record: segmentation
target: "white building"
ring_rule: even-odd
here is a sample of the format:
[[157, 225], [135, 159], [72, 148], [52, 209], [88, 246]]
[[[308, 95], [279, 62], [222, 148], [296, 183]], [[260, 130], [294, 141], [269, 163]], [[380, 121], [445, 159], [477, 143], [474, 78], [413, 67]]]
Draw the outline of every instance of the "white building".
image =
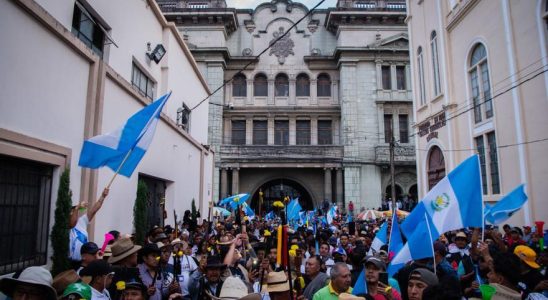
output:
[[[107, 167], [96, 171], [77, 167], [83, 140], [113, 130], [120, 126], [133, 114], [170, 89], [173, 93], [165, 107], [152, 144], [131, 178], [119, 176], [112, 186], [108, 198], [90, 226], [90, 240], [102, 244], [104, 232], [115, 229], [125, 233], [132, 233], [133, 208], [138, 180], [143, 179], [149, 187], [149, 224], [163, 224], [164, 209], [171, 217], [174, 210], [181, 216], [195, 198], [197, 207], [205, 209], [211, 197], [213, 154], [207, 146], [208, 101], [189, 111], [209, 94], [209, 88], [198, 71], [197, 66], [174, 25], [167, 23], [154, 1], [99, 1], [1, 0], [0, 5], [0, 38], [4, 41], [0, 57], [0, 153], [0, 242], [2, 246], [0, 258], [0, 275], [16, 271], [26, 266], [47, 264], [51, 255], [49, 231], [52, 226], [60, 173], [70, 167], [73, 203], [87, 202], [92, 205], [114, 174]], [[146, 54], [162, 44], [167, 54], [157, 63]]]

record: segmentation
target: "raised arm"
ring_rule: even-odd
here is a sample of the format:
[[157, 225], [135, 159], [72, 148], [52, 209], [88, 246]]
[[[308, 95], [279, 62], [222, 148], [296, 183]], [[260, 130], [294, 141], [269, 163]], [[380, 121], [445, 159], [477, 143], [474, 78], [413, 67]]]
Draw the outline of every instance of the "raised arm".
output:
[[100, 197], [94, 204], [92, 208], [88, 210], [87, 215], [88, 216], [88, 220], [91, 222], [96, 213], [97, 213], [102, 206], [103, 204], [103, 202], [108, 195], [109, 191], [109, 189], [105, 188], [102, 193]]

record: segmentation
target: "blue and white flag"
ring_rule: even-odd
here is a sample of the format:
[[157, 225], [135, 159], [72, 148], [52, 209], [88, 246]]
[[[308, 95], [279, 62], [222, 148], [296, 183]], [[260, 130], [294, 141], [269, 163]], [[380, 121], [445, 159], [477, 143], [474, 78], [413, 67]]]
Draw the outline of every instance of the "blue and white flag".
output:
[[236, 209], [238, 206], [245, 202], [246, 202], [249, 197], [249, 194], [245, 193], [241, 194], [234, 195], [226, 198], [225, 198], [220, 201], [219, 205], [224, 206], [228, 205], [232, 210]]
[[[417, 221], [423, 218], [423, 210], [431, 217], [432, 225], [440, 234], [448, 231], [455, 230], [467, 227], [483, 227], [483, 208], [479, 160], [478, 156], [474, 155], [467, 159], [459, 165], [433, 187], [426, 195], [406, 219], [402, 227], [403, 232], [407, 237], [413, 232], [412, 228]], [[413, 226], [406, 226], [411, 223]]]
[[494, 225], [498, 225], [504, 222], [508, 219], [524, 205], [528, 198], [524, 190], [524, 185], [522, 184], [516, 188], [492, 206], [485, 205], [485, 220], [490, 223]]
[[365, 266], [357, 279], [352, 291], [352, 295], [361, 295], [366, 294], [368, 293], [367, 282], [366, 284], [365, 273]]
[[105, 134], [92, 137], [84, 142], [80, 155], [79, 166], [94, 169], [106, 166], [124, 176], [130, 177], [151, 144], [161, 112], [172, 92], [169, 92], [130, 117], [123, 126], [111, 132]]
[[[404, 246], [400, 230], [400, 227], [397, 220], [397, 214], [393, 214], [391, 226], [391, 229], [388, 249], [389, 257], [394, 257], [403, 247]], [[388, 265], [387, 272], [391, 275], [392, 275], [396, 272], [398, 268], [395, 270], [391, 270], [392, 265]]]
[[375, 252], [379, 252], [381, 247], [387, 243], [387, 233], [388, 221], [385, 221], [377, 232], [373, 241], [372, 242], [371, 247]]
[[275, 211], [270, 211], [270, 212], [266, 214], [264, 218], [266, 221], [270, 221], [275, 219], [276, 217], [275, 213], [273, 212]]
[[334, 205], [333, 204], [327, 213], [326, 216], [327, 224], [331, 225], [336, 217], [336, 206]]
[[287, 217], [288, 221], [298, 221], [300, 218], [299, 212], [303, 209], [302, 208], [299, 203], [298, 198], [291, 200], [287, 205]]
[[432, 221], [428, 215], [429, 214], [424, 214], [422, 219], [417, 223], [413, 232], [408, 238], [406, 243], [394, 257], [390, 263], [388, 270], [389, 275], [392, 275], [409, 261], [432, 257], [433, 257], [433, 243], [439, 236], [439, 234], [433, 226]]
[[244, 208], [244, 212], [246, 216], [248, 216], [249, 219], [252, 220], [255, 218], [255, 213], [251, 207], [245, 202], [243, 202], [242, 205]]

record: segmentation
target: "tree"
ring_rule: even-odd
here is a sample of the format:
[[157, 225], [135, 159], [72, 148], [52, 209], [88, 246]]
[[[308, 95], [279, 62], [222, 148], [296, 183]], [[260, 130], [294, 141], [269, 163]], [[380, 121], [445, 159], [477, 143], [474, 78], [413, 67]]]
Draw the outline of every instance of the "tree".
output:
[[51, 238], [53, 251], [52, 261], [53, 263], [51, 272], [53, 276], [71, 268], [69, 257], [69, 234], [70, 230], [69, 225], [72, 203], [70, 188], [70, 169], [65, 169], [61, 176], [57, 196], [54, 223], [51, 234]]
[[193, 197], [191, 204], [191, 218], [195, 224], [196, 222], [197, 224], [197, 211], [195, 203], [195, 199]]
[[147, 217], [147, 195], [148, 191], [147, 186], [143, 180], [139, 180], [137, 190], [137, 194], [135, 202], [133, 211], [134, 217], [133, 223], [135, 232], [135, 243], [139, 245], [144, 245], [146, 235]]

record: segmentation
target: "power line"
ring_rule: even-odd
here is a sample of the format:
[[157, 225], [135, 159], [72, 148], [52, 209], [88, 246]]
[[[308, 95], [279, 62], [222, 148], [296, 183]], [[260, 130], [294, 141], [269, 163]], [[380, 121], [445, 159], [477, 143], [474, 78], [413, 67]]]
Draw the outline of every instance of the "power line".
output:
[[[497, 146], [496, 148], [499, 149], [507, 148], [521, 145], [530, 144], [541, 142], [548, 141], [548, 138], [541, 138], [543, 139], [539, 139], [518, 143], [509, 144]], [[442, 151], [447, 152], [456, 152], [469, 151], [473, 151], [477, 152], [479, 150], [475, 149], [447, 149]], [[415, 149], [418, 151], [423, 151], [427, 152], [431, 150], [427, 149]]]
[[[537, 77], [542, 74], [548, 72], [548, 69], [542, 71], [537, 73], [533, 76], [524, 80], [497, 94], [492, 97], [486, 99], [475, 104], [469, 108], [456, 114], [451, 116], [448, 118], [446, 118], [445, 122], [448, 122], [455, 118], [460, 116], [469, 111], [474, 109], [487, 102], [493, 100], [506, 93]], [[418, 134], [421, 131], [417, 131], [411, 135], [408, 137], [412, 137]]]
[[[235, 76], [240, 73], [246, 70], [246, 68], [255, 62], [259, 60], [260, 56], [263, 54], [281, 39], [285, 37], [294, 28], [302, 21], [307, 17], [318, 7], [326, 0], [322, 0], [317, 4], [302, 17], [280, 36], [272, 42], [270, 42], [268, 46], [257, 55], [255, 56], [253, 60], [249, 62], [236, 72], [234, 76], [227, 80], [224, 80], [222, 85], [217, 88], [210, 94], [203, 99], [190, 109], [192, 111], [203, 103], [229, 83], [233, 81]], [[223, 106], [225, 105], [214, 103], [209, 103], [218, 106]]]

